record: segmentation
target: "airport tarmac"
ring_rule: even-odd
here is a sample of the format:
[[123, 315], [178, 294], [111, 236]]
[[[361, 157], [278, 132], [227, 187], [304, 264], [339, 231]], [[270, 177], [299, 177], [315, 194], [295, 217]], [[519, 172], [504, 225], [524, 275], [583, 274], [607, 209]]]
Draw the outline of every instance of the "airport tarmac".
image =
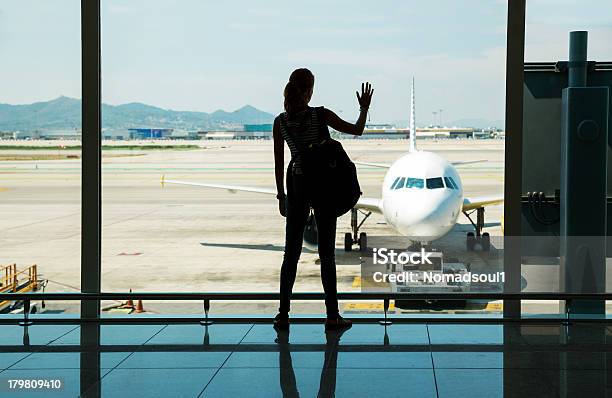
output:
[[[107, 291], [198, 291], [265, 292], [277, 290], [284, 240], [284, 220], [278, 212], [276, 199], [272, 196], [186, 186], [160, 186], [161, 175], [171, 179], [274, 188], [272, 141], [208, 141], [178, 142], [160, 141], [139, 143], [198, 145], [198, 149], [140, 150], [104, 150], [103, 171], [102, 290]], [[80, 284], [80, 158], [51, 160], [13, 160], [0, 162], [0, 216], [3, 226], [0, 232], [0, 264], [17, 263], [19, 268], [36, 263], [42, 276], [50, 281], [45, 291], [77, 291]], [[504, 140], [418, 140], [419, 149], [435, 151], [450, 161], [486, 160], [486, 162], [457, 167], [467, 196], [487, 196], [503, 194]], [[407, 140], [343, 140], [342, 144], [353, 159], [366, 162], [390, 163], [407, 150]], [[358, 251], [346, 253], [343, 249], [343, 234], [350, 231], [349, 215], [338, 219], [337, 237], [338, 291], [359, 291], [360, 255]], [[381, 215], [373, 214], [362, 227], [372, 247], [406, 247], [409, 242], [386, 225]], [[295, 291], [321, 291], [317, 254], [306, 249], [300, 259]], [[357, 171], [364, 196], [380, 198], [384, 169], [360, 166]], [[459, 222], [449, 235], [437, 242], [446, 251], [465, 252], [465, 234], [473, 228], [464, 216], [460, 216]], [[486, 209], [486, 231], [493, 236], [501, 236], [502, 205]], [[37, 154], [80, 155], [78, 150], [36, 150]], [[15, 149], [9, 152], [19, 154], [33, 152]]]

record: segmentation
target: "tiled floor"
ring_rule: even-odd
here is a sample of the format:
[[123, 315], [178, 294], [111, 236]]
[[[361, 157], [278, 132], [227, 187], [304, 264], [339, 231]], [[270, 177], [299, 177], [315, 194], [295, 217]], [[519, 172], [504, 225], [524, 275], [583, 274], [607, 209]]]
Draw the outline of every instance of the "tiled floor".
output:
[[[151, 325], [68, 325], [0, 326], [0, 397], [194, 397], [487, 397], [603, 397], [612, 395], [612, 334], [606, 325], [591, 324], [561, 325], [395, 324], [385, 328], [377, 324], [357, 324], [343, 333], [325, 333], [322, 324], [294, 324], [288, 333], [279, 334], [268, 324], [215, 324], [207, 328], [197, 325]], [[63, 385], [60, 390], [18, 392], [9, 388], [9, 380], [60, 379]]]

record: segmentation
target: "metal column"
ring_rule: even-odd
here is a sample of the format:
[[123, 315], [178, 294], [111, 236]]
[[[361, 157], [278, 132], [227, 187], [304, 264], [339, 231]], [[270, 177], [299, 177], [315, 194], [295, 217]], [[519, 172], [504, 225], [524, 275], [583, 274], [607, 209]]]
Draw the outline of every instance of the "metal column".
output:
[[[522, 160], [523, 132], [524, 50], [525, 36], [525, 20], [526, 4], [525, 0], [508, 0], [507, 42], [506, 71], [506, 100], [505, 123], [506, 137], [505, 141], [504, 220], [504, 259], [503, 268], [506, 275], [504, 286], [504, 293], [520, 293], [521, 263], [521, 250], [519, 237], [521, 233]], [[504, 300], [503, 314], [504, 318], [521, 318], [521, 300]], [[517, 383], [516, 374], [509, 371], [511, 363], [507, 355], [503, 355], [504, 366], [503, 375], [504, 391], [508, 391]], [[513, 341], [517, 329], [505, 324], [503, 330], [504, 343]]]
[[[504, 292], [520, 292], [521, 262], [520, 248], [521, 220], [522, 172], [523, 118], [524, 54], [525, 34], [525, 0], [508, 0], [508, 7], [506, 82], [506, 101], [505, 124], [506, 133], [505, 148], [504, 213], [504, 270], [506, 274], [506, 281], [504, 285]], [[520, 317], [520, 300], [504, 300], [504, 317]]]
[[[100, 82], [101, 64], [100, 41], [101, 37], [100, 22], [100, 0], [81, 0], [82, 79], [82, 180], [81, 227], [81, 291], [87, 293], [99, 293], [101, 289], [101, 136], [101, 86]], [[81, 301], [81, 316], [89, 318], [99, 317], [100, 301]]]
[[[604, 293], [606, 277], [606, 224], [607, 196], [608, 104], [608, 87], [587, 87], [587, 32], [583, 31], [570, 32], [570, 50], [568, 68], [568, 87], [562, 91], [562, 104], [560, 214], [560, 286], [561, 292], [576, 293]], [[561, 310], [571, 314], [605, 314], [605, 300], [576, 300], [563, 303]]]
[[101, 371], [100, 332], [101, 326], [97, 323], [84, 323], [79, 327], [80, 335], [80, 397], [97, 398], [102, 397], [101, 384], [100, 380], [103, 375]]

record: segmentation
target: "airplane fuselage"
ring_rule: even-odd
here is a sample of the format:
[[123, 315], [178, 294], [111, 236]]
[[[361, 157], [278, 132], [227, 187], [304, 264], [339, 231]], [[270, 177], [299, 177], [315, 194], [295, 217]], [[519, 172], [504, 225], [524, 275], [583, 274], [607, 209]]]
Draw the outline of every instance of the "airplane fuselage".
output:
[[414, 242], [428, 243], [445, 235], [453, 228], [461, 211], [463, 202], [463, 189], [461, 180], [454, 166], [437, 154], [424, 151], [417, 151], [407, 153], [394, 162], [387, 172], [384, 181], [382, 189], [382, 200], [383, 214], [387, 223], [400, 233]]

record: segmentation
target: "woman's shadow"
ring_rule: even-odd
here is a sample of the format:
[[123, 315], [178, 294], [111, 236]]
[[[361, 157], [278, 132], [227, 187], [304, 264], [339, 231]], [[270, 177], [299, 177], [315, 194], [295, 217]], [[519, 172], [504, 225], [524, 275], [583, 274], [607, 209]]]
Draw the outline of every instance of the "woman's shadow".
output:
[[[321, 373], [318, 398], [335, 397], [338, 349], [341, 336], [347, 329], [339, 329], [341, 330], [325, 331], [326, 338], [325, 359]], [[277, 337], [276, 341], [279, 346], [279, 363], [280, 385], [282, 392], [284, 398], [296, 398], [300, 396], [297, 386], [295, 374], [292, 364], [292, 360], [289, 339], [289, 329], [281, 330], [277, 329]]]

